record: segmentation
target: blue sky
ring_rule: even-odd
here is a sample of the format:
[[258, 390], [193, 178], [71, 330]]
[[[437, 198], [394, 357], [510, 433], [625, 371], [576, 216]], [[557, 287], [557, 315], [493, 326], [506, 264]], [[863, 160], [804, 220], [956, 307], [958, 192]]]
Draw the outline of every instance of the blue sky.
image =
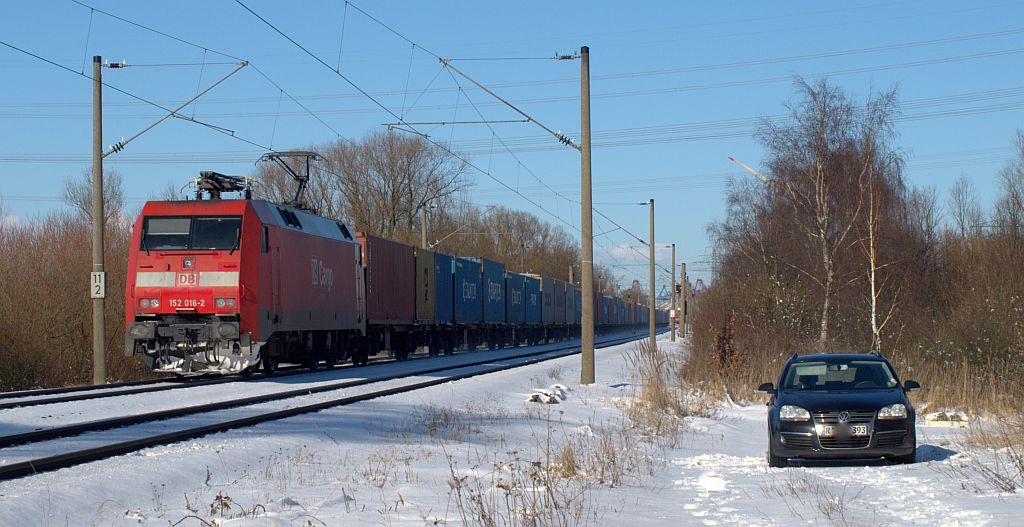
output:
[[[202, 170], [248, 175], [263, 147], [290, 149], [361, 136], [395, 119], [341, 78], [341, 74], [406, 121], [511, 120], [521, 117], [442, 67], [434, 55], [456, 59], [527, 59], [531, 60], [457, 60], [452, 63], [553, 129], [579, 138], [579, 61], [538, 60], [591, 48], [594, 206], [630, 232], [647, 239], [647, 210], [633, 203], [656, 198], [657, 244], [675, 243], [692, 276], [708, 278], [707, 224], [723, 216], [726, 179], [749, 177], [726, 159], [730, 154], [757, 168], [764, 154], [752, 135], [760, 117], [781, 115], [794, 93], [793, 74], [815, 79], [823, 73], [857, 99], [896, 85], [904, 108], [895, 144], [906, 153], [908, 182], [935, 188], [944, 204], [951, 181], [962, 174], [971, 177], [986, 207], [995, 196], [998, 170], [1013, 155], [1012, 139], [1024, 116], [1024, 3], [1003, 1], [793, 2], [356, 2], [244, 2], [328, 65], [320, 64], [233, 1], [123, 2], [83, 0], [86, 4], [194, 43], [196, 47], [132, 26], [70, 1], [17, 2], [5, 6], [0, 39], [88, 75], [93, 54], [133, 67], [103, 70], [105, 82], [150, 101], [173, 108], [235, 67], [215, 50], [252, 61], [269, 79], [246, 67], [181, 113], [226, 129], [257, 146], [183, 120], [168, 120], [105, 161], [123, 175], [129, 206], [136, 207], [169, 184], [179, 187]], [[85, 78], [0, 46], [4, 81], [0, 93], [0, 199], [9, 214], [24, 220], [63, 206], [59, 198], [63, 182], [88, 168], [91, 149], [91, 83]], [[530, 211], [575, 233], [579, 223], [579, 155], [531, 123], [416, 127], [467, 154], [479, 169], [466, 199], [481, 206], [497, 203]], [[163, 115], [159, 109], [109, 89], [105, 93], [104, 144], [129, 137]], [[597, 261], [617, 266], [625, 286], [636, 276], [646, 283], [645, 259], [628, 246], [637, 240], [596, 215]], [[669, 267], [669, 250], [659, 249], [658, 264]], [[358, 11], [358, 7], [389, 26], [394, 33]]]

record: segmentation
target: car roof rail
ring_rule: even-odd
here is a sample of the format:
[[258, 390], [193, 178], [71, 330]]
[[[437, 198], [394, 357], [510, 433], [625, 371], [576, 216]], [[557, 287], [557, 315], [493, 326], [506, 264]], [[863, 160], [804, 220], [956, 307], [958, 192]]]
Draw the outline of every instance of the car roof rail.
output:
[[876, 346], [875, 348], [871, 349], [870, 354], [881, 357], [882, 355], [880, 351]]

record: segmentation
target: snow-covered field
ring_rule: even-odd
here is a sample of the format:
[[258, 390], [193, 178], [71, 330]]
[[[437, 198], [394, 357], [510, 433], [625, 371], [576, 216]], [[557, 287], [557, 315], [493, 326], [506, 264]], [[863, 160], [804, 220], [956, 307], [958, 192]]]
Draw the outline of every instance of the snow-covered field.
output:
[[[709, 417], [688, 417], [678, 433], [658, 438], [630, 422], [623, 411], [637, 389], [627, 360], [634, 343], [598, 350], [596, 385], [579, 386], [579, 357], [570, 357], [203, 438], [0, 484], [0, 525], [483, 525], [488, 517], [498, 525], [1019, 525], [1024, 523], [1024, 494], [994, 490], [975, 469], [974, 457], [988, 459], [987, 451], [961, 448], [963, 430], [918, 424], [919, 462], [909, 466], [838, 466], [768, 469], [766, 461], [765, 405], [724, 406]], [[678, 356], [686, 352], [683, 341], [671, 344], [662, 338], [658, 351]]]

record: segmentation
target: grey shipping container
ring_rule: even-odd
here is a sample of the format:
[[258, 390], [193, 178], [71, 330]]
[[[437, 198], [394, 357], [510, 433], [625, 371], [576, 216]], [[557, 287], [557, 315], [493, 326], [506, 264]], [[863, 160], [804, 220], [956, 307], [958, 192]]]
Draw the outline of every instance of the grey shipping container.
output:
[[434, 317], [436, 323], [443, 324], [452, 323], [454, 315], [453, 278], [452, 257], [442, 253], [434, 253], [435, 269], [435, 312]]
[[356, 234], [360, 243], [362, 254], [362, 263], [365, 270], [366, 312], [367, 322], [371, 324], [411, 324], [415, 316], [415, 288], [414, 277], [415, 269], [413, 247], [394, 241], [360, 232]]
[[566, 324], [566, 283], [559, 280], [553, 279], [551, 292], [553, 299], [553, 324], [558, 325]]
[[482, 279], [481, 265], [478, 261], [462, 258], [453, 258], [454, 293], [454, 321], [461, 323], [475, 324], [482, 322], [481, 277]]
[[575, 321], [575, 287], [569, 282], [564, 283], [565, 307], [565, 318], [564, 323], [569, 324], [573, 324]]
[[523, 280], [525, 323], [530, 324], [538, 325], [542, 323], [542, 305], [541, 278], [534, 276], [524, 275]]
[[526, 321], [525, 296], [524, 285], [525, 287], [525, 277], [519, 273], [506, 272], [505, 281], [506, 317], [507, 322], [511, 324], [521, 324]]
[[582, 322], [582, 291], [576, 288], [574, 292], [575, 300], [575, 323], [579, 326]]
[[416, 312], [416, 320], [432, 324], [435, 318], [436, 304], [435, 253], [427, 249], [416, 248], [415, 253]]

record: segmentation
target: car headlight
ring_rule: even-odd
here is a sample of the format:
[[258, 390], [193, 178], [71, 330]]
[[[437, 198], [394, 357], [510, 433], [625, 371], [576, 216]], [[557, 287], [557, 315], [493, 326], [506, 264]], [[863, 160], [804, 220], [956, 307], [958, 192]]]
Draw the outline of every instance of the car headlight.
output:
[[810, 415], [807, 410], [797, 406], [789, 405], [785, 405], [780, 408], [779, 419], [786, 421], [806, 421], [810, 420]]
[[907, 416], [907, 409], [905, 405], [901, 403], [898, 403], [881, 408], [878, 414], [878, 419], [905, 419]]

